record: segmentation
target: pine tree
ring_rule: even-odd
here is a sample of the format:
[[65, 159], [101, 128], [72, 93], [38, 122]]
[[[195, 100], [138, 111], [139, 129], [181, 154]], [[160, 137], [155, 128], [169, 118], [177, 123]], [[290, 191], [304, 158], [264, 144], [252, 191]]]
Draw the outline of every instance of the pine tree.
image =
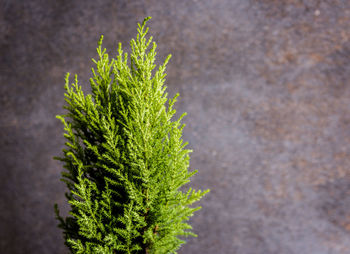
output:
[[61, 180], [65, 182], [69, 191], [65, 194], [71, 209], [67, 218], [61, 217], [56, 203], [55, 213], [64, 234], [65, 243], [72, 253], [155, 253], [175, 253], [185, 241], [180, 237], [195, 236], [187, 222], [194, 212], [201, 208], [190, 206], [209, 191], [196, 190], [189, 188], [185, 191], [184, 186], [197, 171], [188, 171], [190, 150], [184, 147], [188, 144], [181, 139], [184, 124], [180, 122], [185, 113], [176, 120], [172, 120], [175, 113], [174, 105], [178, 94], [168, 101], [165, 84], [165, 67], [170, 58], [170, 54], [154, 73], [156, 50], [156, 43], [152, 41], [152, 37], [146, 38], [148, 30], [146, 24], [148, 17], [138, 27], [137, 38], [130, 41], [131, 51], [129, 60], [120, 43], [116, 58], [111, 60], [102, 45], [103, 35], [97, 45], [98, 60], [91, 59], [96, 66], [92, 69], [91, 94], [85, 95], [75, 74], [75, 82], [69, 85], [69, 72], [65, 79], [65, 88], [66, 114], [56, 116], [63, 122], [66, 141], [62, 157], [54, 157], [64, 163], [64, 170]]

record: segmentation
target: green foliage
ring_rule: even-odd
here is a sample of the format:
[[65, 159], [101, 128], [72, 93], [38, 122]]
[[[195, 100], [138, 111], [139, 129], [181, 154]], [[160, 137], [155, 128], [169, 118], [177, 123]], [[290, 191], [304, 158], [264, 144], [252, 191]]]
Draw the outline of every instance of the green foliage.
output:
[[173, 107], [178, 95], [168, 101], [165, 84], [165, 67], [170, 57], [155, 71], [156, 43], [152, 42], [152, 37], [145, 39], [149, 28], [145, 27], [148, 17], [138, 28], [137, 38], [130, 41], [131, 48], [130, 61], [119, 43], [118, 54], [115, 59], [110, 59], [105, 49], [101, 48], [103, 36], [99, 41], [97, 51], [99, 59], [93, 61], [97, 67], [91, 69], [93, 76], [90, 80], [92, 94], [85, 95], [78, 84], [77, 75], [73, 84], [69, 84], [69, 72], [65, 80], [65, 88], [66, 114], [57, 116], [64, 125], [66, 144], [62, 157], [54, 157], [64, 163], [65, 170], [61, 175], [69, 190], [66, 195], [71, 208], [68, 218], [60, 217], [57, 205], [55, 205], [56, 216], [59, 221], [59, 227], [63, 229], [66, 244], [73, 253], [160, 253], [175, 253], [185, 241], [177, 237], [188, 236], [196, 236], [191, 230], [191, 226], [186, 222], [200, 207], [190, 206], [209, 191], [196, 191], [191, 188], [184, 192], [180, 187], [189, 182], [196, 171], [188, 172], [190, 150], [184, 147], [188, 144], [181, 139], [184, 124], [179, 123], [185, 114], [176, 120], [171, 120], [176, 112]]

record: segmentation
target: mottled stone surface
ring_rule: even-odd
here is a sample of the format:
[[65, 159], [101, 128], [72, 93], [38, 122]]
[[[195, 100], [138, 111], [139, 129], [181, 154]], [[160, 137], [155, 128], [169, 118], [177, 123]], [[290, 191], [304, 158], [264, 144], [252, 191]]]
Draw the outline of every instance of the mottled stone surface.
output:
[[78, 73], [81, 84], [88, 89], [87, 81], [90, 76], [91, 58], [96, 56], [94, 49], [101, 33], [105, 35], [105, 45], [112, 53], [119, 41], [125, 44], [136, 34], [136, 23], [151, 15], [151, 32], [158, 44], [158, 59], [162, 60], [169, 52], [174, 56], [168, 66], [167, 86], [171, 96], [179, 91], [181, 95], [177, 107], [179, 112], [187, 111], [185, 137], [194, 151], [191, 158], [191, 168], [201, 171], [193, 180], [193, 186], [199, 188], [211, 188], [212, 192], [200, 202], [203, 207], [191, 220], [198, 237], [191, 239], [178, 253], [258, 254], [350, 254], [350, 2], [346, 0], [279, 0], [125, 1], [65, 1], [16, 1], [2, 0], [0, 4], [0, 168], [0, 252], [13, 254], [66, 253], [61, 232], [56, 227], [53, 210], [54, 201], [65, 207], [64, 186], [59, 180], [61, 165], [51, 157], [58, 154], [63, 146], [62, 127], [55, 115], [63, 112], [63, 78], [66, 72]]

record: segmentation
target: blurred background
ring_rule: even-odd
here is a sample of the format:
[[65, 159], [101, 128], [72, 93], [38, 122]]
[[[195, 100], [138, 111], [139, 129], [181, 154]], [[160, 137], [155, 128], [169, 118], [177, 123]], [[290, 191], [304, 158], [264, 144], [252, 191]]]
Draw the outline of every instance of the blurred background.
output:
[[105, 36], [104, 45], [114, 57], [119, 41], [127, 48], [129, 40], [135, 36], [137, 24], [147, 16], [154, 17], [148, 23], [150, 31], [158, 45], [158, 61], [162, 62], [170, 52], [173, 56], [167, 68], [167, 90], [171, 96], [179, 91], [178, 113], [189, 112], [185, 119], [184, 139], [192, 150], [190, 168], [200, 170], [191, 183], [194, 188], [210, 188], [212, 192], [200, 201], [202, 208], [190, 221], [199, 237], [190, 239], [180, 250], [180, 254], [350, 254], [350, 0], [221, 0], [131, 1], [123, 0], [39, 1], [20, 1], [0, 0], [0, 238], [0, 253], [9, 254], [69, 253], [64, 245], [61, 230], [57, 229], [53, 208], [55, 202], [66, 212], [65, 185], [59, 180], [62, 165], [51, 157], [60, 154], [64, 142], [62, 125], [54, 116], [63, 113], [65, 72], [77, 73], [84, 90], [89, 90], [91, 58], [96, 57], [97, 42], [101, 34]]

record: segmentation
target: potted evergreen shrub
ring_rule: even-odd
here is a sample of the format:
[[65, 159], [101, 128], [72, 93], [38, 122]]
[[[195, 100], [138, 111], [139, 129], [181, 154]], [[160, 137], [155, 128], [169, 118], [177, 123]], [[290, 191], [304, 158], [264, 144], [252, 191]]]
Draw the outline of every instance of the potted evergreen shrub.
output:
[[54, 157], [64, 163], [64, 169], [61, 180], [66, 183], [68, 190], [66, 196], [71, 209], [68, 217], [62, 218], [55, 203], [55, 213], [63, 232], [66, 244], [72, 253], [175, 253], [185, 241], [181, 238], [188, 236], [196, 236], [187, 222], [194, 212], [201, 208], [190, 206], [209, 191], [196, 190], [183, 187], [197, 171], [188, 171], [190, 150], [184, 147], [188, 144], [181, 139], [184, 124], [179, 123], [185, 114], [173, 121], [175, 112], [174, 105], [178, 94], [168, 101], [165, 84], [165, 67], [170, 58], [170, 54], [155, 72], [156, 43], [152, 41], [152, 37], [146, 38], [148, 30], [146, 23], [149, 17], [139, 24], [137, 38], [130, 41], [131, 51], [130, 60], [119, 42], [117, 58], [111, 60], [102, 45], [103, 35], [97, 45], [98, 60], [93, 60], [96, 66], [92, 70], [93, 76], [90, 80], [91, 94], [84, 94], [76, 76], [73, 84], [69, 84], [69, 72], [65, 80], [65, 88], [66, 114], [57, 116], [63, 123], [65, 132], [63, 136], [67, 139], [62, 157]]

